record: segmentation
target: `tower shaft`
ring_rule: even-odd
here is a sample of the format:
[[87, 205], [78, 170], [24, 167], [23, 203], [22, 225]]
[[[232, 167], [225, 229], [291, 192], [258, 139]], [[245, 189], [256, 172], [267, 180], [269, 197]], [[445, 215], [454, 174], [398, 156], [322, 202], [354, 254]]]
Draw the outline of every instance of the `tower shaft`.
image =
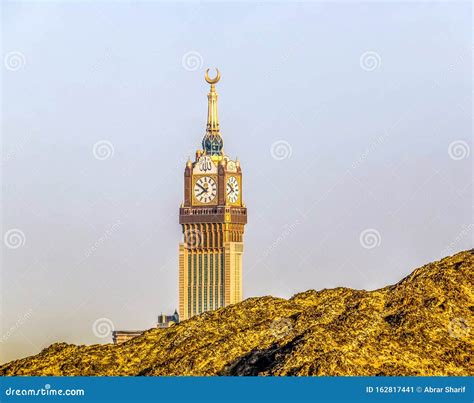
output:
[[217, 111], [218, 96], [215, 90], [215, 85], [220, 79], [219, 71], [214, 79], [210, 79], [206, 71], [206, 81], [212, 86], [208, 95], [208, 111], [206, 131], [202, 144], [204, 150], [197, 150], [194, 162], [188, 160], [184, 173], [184, 201], [179, 211], [180, 222], [183, 233], [183, 240], [179, 245], [179, 317], [183, 320], [204, 312], [242, 301], [242, 259], [244, 247], [243, 237], [244, 227], [247, 222], [247, 210], [242, 201], [242, 174], [239, 162], [231, 159], [223, 153], [223, 142], [220, 132]]

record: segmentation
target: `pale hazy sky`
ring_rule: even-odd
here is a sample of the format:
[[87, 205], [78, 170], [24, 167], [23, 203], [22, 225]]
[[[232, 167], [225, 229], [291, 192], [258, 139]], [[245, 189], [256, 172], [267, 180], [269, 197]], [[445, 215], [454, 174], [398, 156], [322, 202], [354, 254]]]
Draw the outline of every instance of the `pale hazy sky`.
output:
[[182, 199], [182, 175], [186, 159], [200, 144], [205, 128], [208, 86], [202, 78], [206, 67], [218, 66], [223, 76], [218, 85], [220, 120], [227, 154], [239, 157], [244, 174], [243, 196], [250, 212], [245, 236], [244, 297], [270, 295], [288, 297], [303, 290], [342, 286], [372, 289], [396, 282], [418, 266], [472, 246], [472, 185], [471, 162], [472, 77], [471, 2], [309, 3], [245, 3], [71, 2], [3, 2], [2, 103], [2, 289], [0, 362], [35, 353], [55, 341], [85, 344], [111, 341], [98, 336], [112, 324], [119, 329], [152, 328], [160, 311], [168, 313], [177, 308], [178, 244], [181, 235], [177, 212]]

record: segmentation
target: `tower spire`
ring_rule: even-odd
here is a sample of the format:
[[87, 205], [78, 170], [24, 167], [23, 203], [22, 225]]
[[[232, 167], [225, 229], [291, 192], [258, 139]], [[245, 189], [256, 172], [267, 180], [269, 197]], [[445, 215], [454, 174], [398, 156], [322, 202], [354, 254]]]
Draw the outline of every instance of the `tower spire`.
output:
[[215, 78], [211, 79], [208, 74], [209, 70], [208, 68], [205, 74], [205, 79], [210, 85], [210, 91], [208, 95], [208, 110], [207, 127], [207, 131], [219, 132], [219, 127], [218, 112], [217, 103], [218, 95], [215, 90], [215, 85], [220, 79], [220, 71], [216, 68], [217, 74]]
[[206, 133], [203, 139], [202, 144], [205, 154], [211, 156], [223, 156], [223, 141], [220, 133], [217, 102], [218, 98], [218, 94], [215, 90], [215, 85], [219, 81], [221, 76], [219, 71], [216, 67], [216, 75], [213, 79], [208, 76], [209, 69], [206, 70], [205, 77], [206, 82], [210, 84], [210, 91], [208, 95], [208, 111]]

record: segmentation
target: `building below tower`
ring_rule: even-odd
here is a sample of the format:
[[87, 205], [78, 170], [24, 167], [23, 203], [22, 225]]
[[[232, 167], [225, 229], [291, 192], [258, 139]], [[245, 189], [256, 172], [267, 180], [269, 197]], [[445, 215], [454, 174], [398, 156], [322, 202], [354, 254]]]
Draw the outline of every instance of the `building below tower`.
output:
[[143, 330], [130, 330], [126, 331], [122, 330], [116, 330], [118, 331], [113, 331], [112, 334], [113, 343], [117, 345], [117, 344], [121, 344], [136, 337], [140, 335], [145, 331]]
[[[113, 330], [112, 333], [112, 340], [115, 345], [121, 344], [143, 334], [146, 330]], [[168, 328], [173, 325], [179, 323], [179, 315], [176, 309], [172, 315], [165, 315], [161, 313], [158, 317], [156, 328]]]
[[179, 323], [179, 315], [176, 309], [173, 315], [167, 315], [161, 314], [158, 316], [157, 327], [160, 328], [167, 328], [175, 324]]

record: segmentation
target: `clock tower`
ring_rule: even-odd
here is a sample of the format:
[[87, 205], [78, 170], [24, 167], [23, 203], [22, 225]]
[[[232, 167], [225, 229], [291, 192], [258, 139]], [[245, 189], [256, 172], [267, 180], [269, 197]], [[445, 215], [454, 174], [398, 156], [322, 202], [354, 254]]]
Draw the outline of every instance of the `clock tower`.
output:
[[183, 233], [183, 241], [179, 245], [179, 316], [181, 321], [201, 313], [242, 301], [242, 263], [244, 226], [247, 222], [247, 210], [242, 200], [242, 173], [239, 161], [230, 158], [224, 153], [223, 140], [220, 132], [217, 108], [218, 97], [215, 86], [220, 79], [220, 74], [218, 70], [215, 78], [210, 78], [207, 69], [205, 79], [210, 85], [206, 132], [202, 141], [202, 149], [197, 150], [194, 161], [188, 160], [184, 172], [184, 200], [179, 211], [179, 219]]

